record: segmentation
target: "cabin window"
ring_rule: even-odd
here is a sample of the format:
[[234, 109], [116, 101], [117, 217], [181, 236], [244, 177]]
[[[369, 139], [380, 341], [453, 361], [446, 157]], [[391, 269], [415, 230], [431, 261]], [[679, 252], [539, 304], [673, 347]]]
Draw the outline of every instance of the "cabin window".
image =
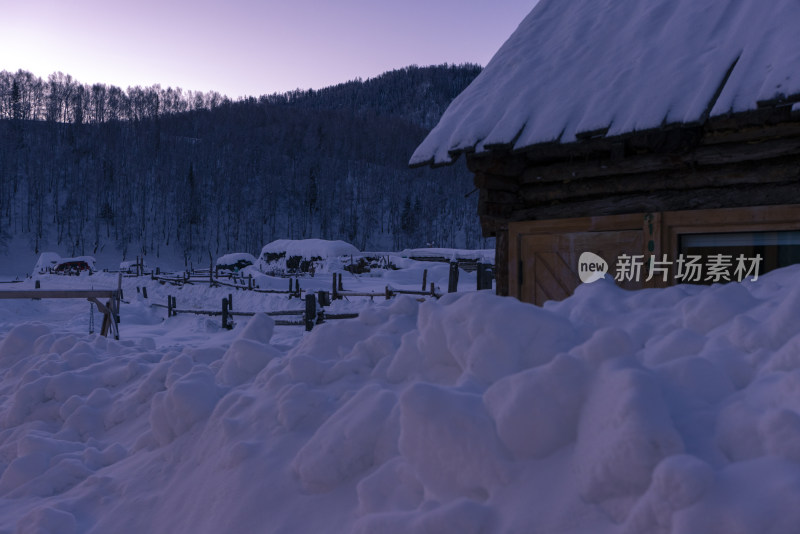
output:
[[[702, 262], [706, 264], [711, 256], [722, 254], [731, 256], [733, 263], [741, 254], [746, 258], [755, 258], [757, 254], [762, 258], [759, 267], [759, 275], [781, 267], [800, 263], [800, 231], [770, 231], [768, 232], [705, 233], [699, 234], [684, 234], [679, 236], [679, 254], [686, 256], [693, 255], [702, 256]], [[699, 283], [710, 283], [704, 280]]]

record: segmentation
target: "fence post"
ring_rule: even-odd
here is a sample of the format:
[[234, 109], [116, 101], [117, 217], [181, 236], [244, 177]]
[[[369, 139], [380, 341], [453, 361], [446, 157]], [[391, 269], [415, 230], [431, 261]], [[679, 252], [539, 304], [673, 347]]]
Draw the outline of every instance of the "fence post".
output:
[[339, 273], [338, 276], [338, 291], [340, 292], [344, 291], [343, 287], [343, 283], [342, 279], [343, 273]]
[[168, 301], [167, 305], [168, 309], [168, 317], [172, 317], [173, 315], [173, 305], [172, 296], [168, 295]]
[[229, 294], [228, 297], [228, 301], [229, 309], [232, 311], [233, 306], [232, 305], [233, 300], [232, 299], [232, 294]]
[[389, 286], [387, 285], [385, 288], [385, 298], [386, 300], [390, 300], [392, 297], [393, 293]]
[[142, 294], [144, 299], [146, 299], [148, 298], [147, 291], [146, 287], [142, 287]]
[[336, 300], [339, 298], [337, 288], [337, 274], [334, 272], [332, 276], [332, 300]]
[[248, 281], [248, 289], [251, 290], [253, 289], [253, 278], [252, 274], [249, 274]]
[[422, 287], [422, 288], [423, 293], [426, 289], [427, 283], [427, 278], [428, 270], [426, 269], [425, 268], [423, 272]]
[[305, 301], [305, 313], [304, 315], [306, 331], [310, 331], [313, 329], [314, 323], [317, 317], [316, 304], [316, 296], [310, 292], [306, 294]]
[[457, 292], [459, 272], [458, 266], [458, 262], [450, 262], [450, 268], [448, 284], [448, 293]]
[[431, 282], [430, 285], [430, 290], [431, 296], [435, 296], [435, 286], [434, 282]]
[[477, 285], [476, 289], [479, 291], [485, 289], [487, 289], [485, 285], [486, 271], [487, 265], [484, 263], [477, 263], [477, 269], [476, 273]]
[[228, 320], [228, 309], [229, 303], [227, 299], [223, 297], [222, 302], [222, 329], [229, 329]]
[[289, 299], [291, 299], [293, 295], [293, 282], [291, 278], [289, 278]]

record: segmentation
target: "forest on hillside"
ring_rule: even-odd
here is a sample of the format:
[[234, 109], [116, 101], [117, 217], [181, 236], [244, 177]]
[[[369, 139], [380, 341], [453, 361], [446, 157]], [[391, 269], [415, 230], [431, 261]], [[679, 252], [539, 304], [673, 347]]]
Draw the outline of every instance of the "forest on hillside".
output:
[[0, 72], [0, 246], [12, 236], [26, 235], [32, 250], [59, 250], [72, 255], [92, 254], [111, 246], [125, 256], [158, 255], [167, 250], [180, 251], [186, 259], [206, 260], [210, 256], [236, 251], [258, 252], [264, 244], [278, 238], [347, 239], [362, 250], [383, 250], [430, 245], [474, 248], [487, 245], [481, 237], [471, 176], [462, 164], [440, 169], [408, 169], [407, 160], [453, 98], [481, 71], [474, 65], [402, 68], [365, 81], [355, 80], [328, 88], [231, 100], [216, 93], [201, 93], [157, 86], [122, 89], [100, 84], [86, 86], [59, 72], [44, 80], [26, 72]]

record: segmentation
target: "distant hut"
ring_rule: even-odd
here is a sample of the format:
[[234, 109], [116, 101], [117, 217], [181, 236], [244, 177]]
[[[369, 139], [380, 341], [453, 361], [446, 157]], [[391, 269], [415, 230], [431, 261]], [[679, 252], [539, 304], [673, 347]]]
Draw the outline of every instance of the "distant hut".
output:
[[[497, 292], [537, 303], [566, 297], [580, 284], [579, 257], [591, 251], [608, 261], [610, 272], [625, 288], [648, 287], [691, 281], [708, 283], [727, 279], [703, 274], [698, 280], [686, 279], [681, 261], [698, 255], [707, 269], [710, 259], [731, 262], [727, 277], [733, 279], [738, 259], [761, 257], [760, 273], [800, 261], [800, 4], [795, 0], [777, 0], [768, 4], [751, 0], [541, 0], [480, 74], [453, 102], [410, 160], [412, 166], [451, 164], [463, 152], [480, 193], [479, 210], [484, 236], [496, 236]], [[619, 265], [632, 259], [643, 264], [638, 281]]]

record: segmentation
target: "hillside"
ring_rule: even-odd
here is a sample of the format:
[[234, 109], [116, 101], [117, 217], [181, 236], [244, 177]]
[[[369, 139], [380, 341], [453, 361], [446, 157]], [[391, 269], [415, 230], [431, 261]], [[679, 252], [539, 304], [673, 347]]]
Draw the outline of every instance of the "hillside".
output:
[[0, 74], [0, 244], [24, 235], [32, 251], [55, 250], [65, 255], [91, 254], [113, 248], [125, 256], [179, 253], [187, 259], [206, 260], [209, 256], [232, 251], [256, 252], [274, 238], [314, 237], [349, 240], [361, 249], [397, 249], [434, 243], [442, 246], [483, 247], [473, 196], [464, 197], [474, 188], [466, 168], [435, 172], [407, 169], [408, 157], [450, 101], [476, 76], [479, 66], [444, 66], [400, 69], [366, 81], [358, 80], [316, 91], [300, 91], [233, 101], [219, 95], [160, 88], [85, 86], [59, 73], [45, 82], [24, 72]]

